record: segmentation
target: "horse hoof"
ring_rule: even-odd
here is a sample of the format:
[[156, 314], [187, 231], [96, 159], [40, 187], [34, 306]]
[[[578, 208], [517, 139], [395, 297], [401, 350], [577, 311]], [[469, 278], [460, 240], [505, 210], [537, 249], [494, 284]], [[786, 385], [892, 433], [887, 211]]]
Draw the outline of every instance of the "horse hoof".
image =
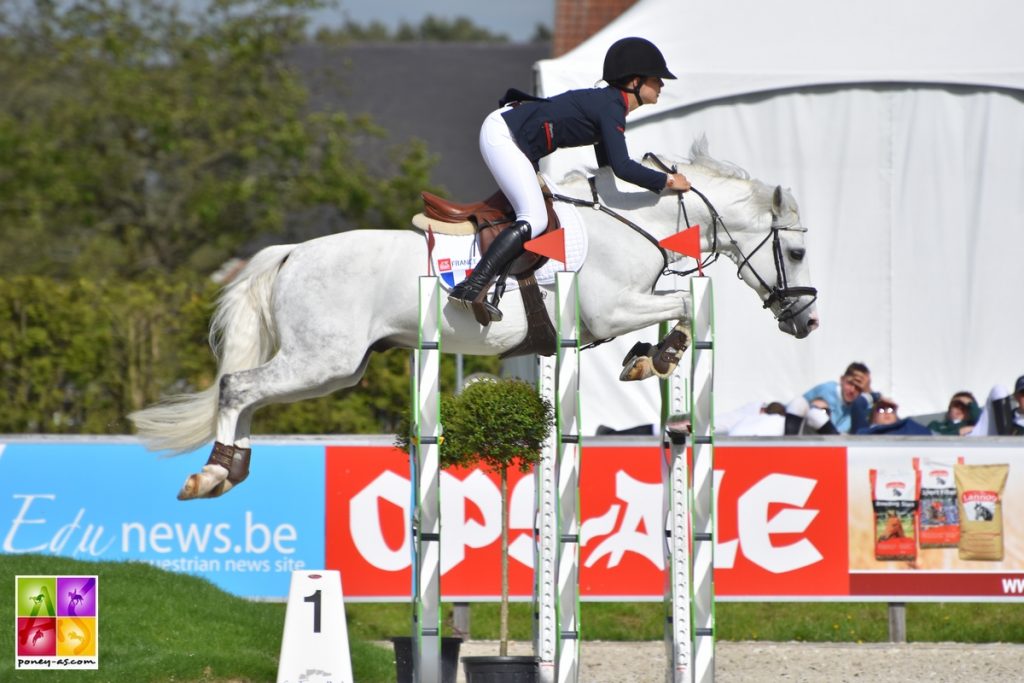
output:
[[630, 360], [623, 369], [619, 377], [620, 381], [638, 381], [646, 379], [655, 375], [650, 357], [644, 356], [639, 356]]
[[207, 464], [201, 472], [190, 475], [186, 480], [178, 494], [178, 500], [187, 500], [216, 497], [231, 489], [234, 484], [228, 480], [228, 470], [221, 466]]
[[213, 487], [204, 497], [207, 498], [216, 498], [226, 493], [233, 488], [234, 484], [226, 479]]
[[200, 497], [199, 493], [200, 489], [200, 474], [193, 474], [188, 477], [177, 495], [177, 499], [182, 501], [194, 499]]
[[627, 354], [623, 357], [622, 366], [625, 367], [636, 358], [643, 356], [650, 356], [652, 351], [653, 345], [645, 342], [636, 342]]

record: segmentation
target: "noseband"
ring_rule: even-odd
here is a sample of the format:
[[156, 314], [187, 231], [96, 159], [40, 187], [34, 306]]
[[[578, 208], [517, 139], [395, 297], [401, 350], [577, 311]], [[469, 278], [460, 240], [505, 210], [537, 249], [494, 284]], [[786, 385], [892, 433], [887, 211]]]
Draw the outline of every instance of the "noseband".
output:
[[[779, 311], [775, 316], [779, 322], [791, 320], [814, 304], [817, 299], [817, 289], [809, 286], [789, 286], [782, 245], [779, 233], [783, 231], [806, 232], [807, 228], [795, 226], [772, 226], [769, 232], [749, 254], [743, 255], [738, 244], [728, 232], [723, 222], [722, 226], [742, 258], [737, 270], [737, 276], [742, 278], [742, 270], [745, 265], [762, 287], [769, 292], [763, 303], [763, 307], [767, 309], [778, 301]], [[770, 286], [749, 261], [767, 242], [770, 237], [772, 241], [773, 258], [776, 271], [776, 286]], [[793, 310], [802, 295], [812, 297], [807, 303]]]

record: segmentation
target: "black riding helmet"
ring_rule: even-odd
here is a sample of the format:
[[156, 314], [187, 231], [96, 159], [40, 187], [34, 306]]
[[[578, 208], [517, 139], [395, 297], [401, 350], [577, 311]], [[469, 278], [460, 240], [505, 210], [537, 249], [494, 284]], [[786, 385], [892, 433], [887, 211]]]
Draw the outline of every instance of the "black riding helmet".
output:
[[[648, 77], [658, 77], [664, 79], [677, 79], [668, 69], [665, 59], [661, 52], [652, 42], [640, 37], [627, 37], [617, 41], [610, 46], [605, 56], [603, 68], [603, 80], [612, 85], [624, 89], [625, 82], [635, 76]], [[639, 85], [632, 91], [639, 101]]]

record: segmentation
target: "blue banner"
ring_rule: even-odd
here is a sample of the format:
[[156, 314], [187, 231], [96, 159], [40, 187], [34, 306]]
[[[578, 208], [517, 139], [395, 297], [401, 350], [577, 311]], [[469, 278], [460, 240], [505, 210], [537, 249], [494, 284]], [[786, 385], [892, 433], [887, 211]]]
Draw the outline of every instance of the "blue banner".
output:
[[199, 575], [239, 597], [286, 598], [292, 570], [324, 568], [324, 445], [257, 445], [252, 456], [252, 474], [244, 483], [220, 498], [182, 502], [175, 495], [188, 475], [201, 470], [209, 450], [171, 458], [160, 458], [134, 442], [97, 443], [10, 443], [0, 444], [0, 552], [54, 554], [78, 559], [143, 561], [171, 571]]

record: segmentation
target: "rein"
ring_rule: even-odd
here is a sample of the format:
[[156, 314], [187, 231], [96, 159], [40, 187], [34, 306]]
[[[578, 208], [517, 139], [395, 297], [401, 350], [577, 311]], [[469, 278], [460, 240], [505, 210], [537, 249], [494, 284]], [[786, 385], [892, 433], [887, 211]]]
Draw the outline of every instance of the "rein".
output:
[[[718, 233], [720, 226], [741, 258], [737, 270], [737, 277], [742, 279], [742, 271], [745, 266], [769, 295], [763, 300], [763, 308], [767, 309], [777, 302], [782, 306], [775, 319], [782, 321], [792, 319], [815, 303], [817, 296], [817, 289], [809, 286], [789, 287], [780, 235], [780, 231], [791, 231], [806, 232], [806, 228], [794, 226], [771, 226], [770, 231], [749, 254], [744, 254], [739, 244], [731, 234], [721, 216], [707, 197], [693, 186], [689, 191], [697, 195], [704, 203], [711, 218], [712, 228], [712, 241], [710, 255], [698, 261], [696, 267], [682, 271], [669, 268], [670, 259], [667, 252], [657, 239], [637, 224], [601, 203], [596, 186], [596, 180], [593, 176], [588, 179], [592, 196], [590, 201], [552, 193], [552, 199], [579, 207], [589, 207], [609, 215], [638, 233], [660, 251], [663, 262], [662, 270], [650, 285], [652, 293], [660, 275], [672, 275], [687, 276], [697, 272], [702, 273], [703, 267], [713, 264], [720, 255]], [[750, 263], [750, 259], [767, 243], [771, 238], [777, 285], [771, 286]], [[646, 153], [643, 160], [650, 160], [664, 173], [676, 173], [675, 167], [669, 167], [653, 153]], [[685, 193], [679, 193], [680, 216], [677, 220], [677, 232], [681, 224], [679, 218], [689, 225], [684, 198]], [[812, 300], [798, 309], [792, 310], [801, 296], [810, 296]]]
[[[589, 177], [588, 181], [592, 192], [592, 202], [561, 194], [551, 193], [552, 199], [578, 207], [588, 207], [606, 214], [616, 219], [633, 230], [652, 244], [661, 253], [663, 261], [663, 268], [662, 273], [668, 272], [669, 257], [667, 252], [654, 237], [639, 225], [604, 205], [600, 201], [596, 187], [596, 181], [595, 177]], [[660, 273], [652, 283], [651, 288], [652, 293]]]

